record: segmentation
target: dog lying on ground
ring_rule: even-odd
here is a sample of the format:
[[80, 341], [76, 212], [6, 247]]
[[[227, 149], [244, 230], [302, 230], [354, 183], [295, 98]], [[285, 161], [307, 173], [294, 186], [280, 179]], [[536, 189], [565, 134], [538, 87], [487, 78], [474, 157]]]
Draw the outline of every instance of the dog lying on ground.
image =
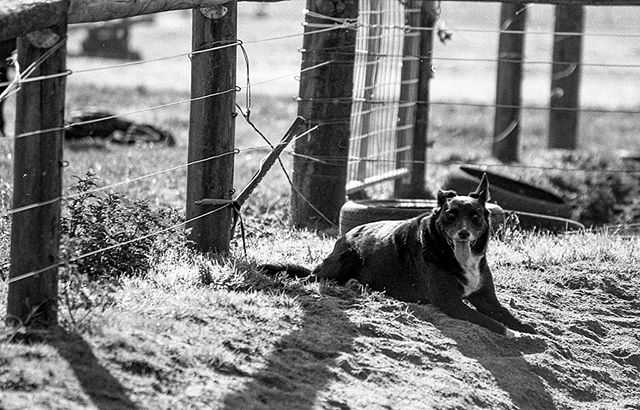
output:
[[[489, 213], [485, 206], [489, 198], [488, 182], [485, 174], [476, 190], [467, 196], [460, 196], [454, 191], [437, 191], [437, 206], [432, 213], [401, 221], [383, 221], [370, 223], [353, 228], [337, 241], [332, 252], [313, 272], [299, 265], [283, 264], [266, 264], [259, 267], [262, 272], [269, 274], [284, 272], [293, 277], [306, 277], [334, 280], [341, 284], [353, 279], [399, 300], [414, 303], [432, 303], [449, 316], [477, 324], [497, 333], [511, 337], [516, 334], [511, 330], [529, 333], [537, 333], [533, 327], [518, 320], [497, 299], [491, 273], [485, 256], [490, 234]], [[476, 309], [467, 306], [463, 299], [471, 303]]]

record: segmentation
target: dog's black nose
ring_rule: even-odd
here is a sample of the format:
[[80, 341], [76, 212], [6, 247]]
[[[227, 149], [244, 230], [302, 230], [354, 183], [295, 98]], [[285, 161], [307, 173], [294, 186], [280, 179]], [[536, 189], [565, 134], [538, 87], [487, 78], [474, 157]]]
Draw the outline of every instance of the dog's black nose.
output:
[[458, 235], [460, 239], [466, 239], [470, 237], [470, 232], [466, 230], [462, 230], [458, 232]]

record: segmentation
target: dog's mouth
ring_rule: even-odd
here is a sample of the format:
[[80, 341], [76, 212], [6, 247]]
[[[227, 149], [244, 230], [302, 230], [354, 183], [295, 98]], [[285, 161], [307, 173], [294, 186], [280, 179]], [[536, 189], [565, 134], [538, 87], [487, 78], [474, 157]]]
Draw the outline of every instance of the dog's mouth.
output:
[[455, 248], [457, 244], [458, 245], [462, 246], [467, 243], [470, 247], [474, 247], [477, 242], [477, 240], [471, 240], [470, 238], [466, 239], [453, 239], [446, 235], [446, 239], [449, 245], [453, 248]]
[[477, 241], [468, 239], [463, 240], [457, 239], [454, 240], [448, 237], [447, 236], [447, 240], [452, 249], [457, 260], [461, 261], [465, 261], [472, 256], [472, 247], [474, 247]]

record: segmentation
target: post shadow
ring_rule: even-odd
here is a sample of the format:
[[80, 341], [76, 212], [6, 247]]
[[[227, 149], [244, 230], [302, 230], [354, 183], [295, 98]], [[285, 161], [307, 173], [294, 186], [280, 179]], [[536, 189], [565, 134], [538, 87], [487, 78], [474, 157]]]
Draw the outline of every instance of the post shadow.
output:
[[47, 339], [47, 343], [54, 347], [62, 358], [67, 361], [82, 389], [89, 398], [94, 406], [100, 410], [138, 409], [138, 407], [128, 396], [127, 390], [105, 367], [100, 364], [91, 347], [80, 335], [66, 332], [64, 329], [58, 328], [53, 331], [53, 336]]
[[523, 357], [523, 353], [538, 353], [544, 351], [547, 346], [546, 342], [538, 337], [527, 335], [514, 339], [510, 339], [497, 335], [476, 325], [469, 323], [461, 326], [462, 321], [451, 318], [440, 312], [435, 307], [427, 305], [411, 305], [411, 309], [415, 316], [431, 323], [445, 336], [456, 342], [456, 347], [461, 354], [478, 362], [492, 375], [501, 389], [506, 392], [517, 407], [523, 409], [556, 410], [551, 394], [545, 388], [542, 377], [533, 372], [529, 364]]
[[[304, 310], [302, 322], [297, 329], [276, 342], [274, 349], [261, 369], [246, 380], [241, 388], [227, 395], [223, 402], [223, 409], [227, 410], [261, 408], [309, 410], [316, 408], [315, 403], [319, 395], [335, 377], [332, 368], [338, 366], [337, 359], [341, 355], [352, 351], [353, 341], [357, 334], [355, 325], [350, 321], [345, 312], [350, 302], [342, 298], [324, 297], [341, 291], [320, 283], [322, 298], [315, 298], [311, 295], [298, 296]], [[347, 404], [335, 402], [338, 408]]]

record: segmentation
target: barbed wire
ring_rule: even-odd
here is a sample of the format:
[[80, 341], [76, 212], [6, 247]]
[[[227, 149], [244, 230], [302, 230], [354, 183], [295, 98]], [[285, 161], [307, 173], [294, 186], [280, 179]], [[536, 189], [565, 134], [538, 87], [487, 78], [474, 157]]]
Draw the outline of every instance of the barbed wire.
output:
[[[236, 40], [232, 43], [219, 46], [211, 46], [201, 50], [185, 52], [154, 58], [137, 60], [135, 61], [101, 66], [82, 69], [67, 70], [63, 73], [54, 74], [55, 76], [90, 73], [91, 72], [122, 68], [138, 65], [184, 57], [190, 57], [193, 55], [214, 51], [243, 44], [248, 45], [299, 37], [309, 35], [317, 34], [337, 30], [341, 27], [330, 27], [325, 29], [311, 32], [303, 32], [277, 36], [261, 39], [248, 41], [244, 42], [240, 40]], [[28, 81], [26, 79], [21, 81], [22, 83], [36, 81], [46, 80], [53, 77], [49, 76], [37, 76]], [[16, 81], [9, 81], [7, 82], [0, 82], [0, 87], [7, 87]], [[66, 41], [65, 37], [62, 41]]]
[[[233, 202], [229, 200], [229, 203], [215, 209], [165, 228], [153, 232], [148, 234], [85, 253], [47, 266], [39, 269], [15, 276], [9, 279], [7, 283], [12, 283], [29, 278], [55, 268], [72, 263], [85, 258], [109, 251], [110, 250], [146, 239], [151, 238], [186, 225], [192, 222], [210, 215], [223, 209], [233, 207]], [[136, 178], [134, 180], [142, 179], [151, 175], [155, 175], [191, 165], [205, 161], [222, 157], [226, 155], [234, 155], [240, 152], [256, 149], [265, 148], [274, 148], [270, 141], [267, 145], [244, 148], [245, 149], [235, 149], [226, 153], [174, 167]], [[128, 180], [102, 187], [70, 195], [64, 198], [68, 199], [111, 188], [125, 183], [132, 182], [132, 180]], [[317, 127], [313, 127], [297, 136], [294, 140], [304, 137], [317, 129]], [[281, 166], [293, 188], [295, 189], [283, 165]], [[42, 206], [51, 201], [48, 201], [32, 205]], [[318, 210], [314, 208], [322, 217], [327, 218]], [[63, 198], [57, 198], [52, 201], [59, 201]], [[301, 193], [300, 196], [308, 201]], [[14, 209], [12, 213], [17, 212]], [[265, 140], [268, 141], [265, 136]]]
[[[50, 57], [66, 43], [68, 37], [63, 37], [55, 44], [35, 60], [22, 72], [20, 70], [20, 65], [16, 54], [9, 59], [16, 69], [16, 72], [14, 80], [7, 83], [2, 83], [0, 86], [6, 86], [7, 88], [0, 93], [0, 102], [19, 91], [22, 83], [27, 82], [32, 73], [34, 73], [39, 66]], [[68, 73], [59, 73], [51, 74], [58, 77], [61, 75], [68, 75]], [[50, 76], [41, 76], [40, 81], [46, 80]]]
[[[493, 29], [469, 28], [456, 28], [447, 27], [447, 31], [454, 33], [470, 33], [477, 34], [481, 33], [488, 34], [498, 34], [545, 35], [550, 36], [554, 35], [561, 36], [601, 37], [624, 38], [640, 38], [640, 33], [608, 32], [576, 32], [529, 30], [531, 29], [519, 30], [503, 29], [499, 28]], [[356, 29], [360, 27], [391, 30], [414, 31], [428, 31], [437, 32], [443, 29], [439, 27], [426, 27], [406, 25], [363, 24], [358, 23], [349, 28]]]
[[[240, 92], [242, 88], [235, 86], [234, 88], [220, 92], [159, 105], [144, 108], [94, 119], [67, 124], [65, 126], [27, 132], [7, 137], [8, 141], [49, 132], [55, 132], [65, 130], [75, 126], [92, 124], [117, 118], [123, 116], [151, 110], [159, 109], [225, 94], [231, 92]], [[207, 161], [238, 153], [237, 149], [232, 151], [158, 171], [102, 187], [96, 188], [84, 193], [93, 193], [123, 185], [171, 171]], [[251, 84], [249, 78], [250, 65], [247, 53], [243, 46], [242, 41], [237, 40], [228, 44], [215, 46], [215, 45], [202, 49], [194, 51], [193, 54], [198, 54], [213, 51], [232, 46], [238, 46], [241, 48], [245, 61], [247, 71], [246, 100], [247, 108], [250, 109], [251, 99]], [[52, 204], [64, 200], [69, 200], [84, 194], [78, 193], [59, 197], [15, 208], [4, 212], [0, 217], [6, 217], [21, 212]], [[332, 61], [328, 61], [285, 75], [265, 80], [252, 85], [262, 85], [321, 67], [332, 63]], [[24, 78], [19, 73], [16, 78]], [[49, 56], [45, 56], [39, 64]], [[152, 62], [158, 59], [151, 59]], [[310, 131], [303, 134], [307, 135]], [[281, 162], [284, 171], [284, 167]]]
[[[16, 81], [8, 82], [9, 86], [13, 85], [19, 88], [20, 84], [74, 74], [91, 72], [148, 63], [213, 51], [230, 47], [241, 47], [247, 65], [246, 106], [246, 113], [238, 106], [241, 113], [249, 125], [266, 141], [267, 145], [238, 149], [217, 155], [168, 168], [94, 189], [87, 192], [73, 194], [10, 210], [0, 217], [7, 217], [15, 213], [63, 200], [69, 200], [84, 194], [106, 190], [190, 166], [195, 164], [254, 149], [273, 148], [273, 145], [250, 119], [251, 97], [251, 87], [272, 82], [291, 75], [285, 75], [251, 84], [249, 77], [249, 59], [241, 40], [230, 40], [228, 44], [219, 45], [209, 44], [206, 48], [185, 53], [114, 65], [67, 71], [46, 76], [30, 77], [39, 64], [44, 61], [46, 57], [37, 64], [33, 64], [21, 73], [18, 66], [16, 72]], [[167, 232], [229, 207], [230, 203], [203, 214], [149, 234], [76, 256], [50, 265], [44, 268], [22, 274], [9, 279], [8, 283], [17, 282], [66, 264], [72, 263], [82, 259]], [[14, 139], [50, 132], [61, 131], [77, 125], [85, 125], [145, 111], [154, 110], [234, 92], [241, 92], [241, 88], [237, 86], [232, 89], [179, 101], [148, 107], [93, 120], [89, 120], [62, 127], [23, 133], [7, 138]], [[471, 165], [487, 167], [528, 168], [569, 172], [611, 172], [640, 173], [634, 170], [608, 169], [602, 170], [540, 166], [521, 164], [485, 164], [454, 161], [417, 161], [400, 160], [401, 163], [421, 163], [433, 165]], [[252, 41], [243, 44], [259, 43], [347, 28], [357, 28], [358, 24], [350, 19], [334, 19], [336, 24], [313, 31]], [[286, 149], [287, 154], [336, 166], [336, 161], [392, 162], [384, 159], [349, 157], [317, 157], [299, 154]], [[335, 224], [313, 205], [294, 185], [280, 158], [277, 160], [291, 188], [323, 218], [335, 227]], [[492, 107], [516, 107], [506, 105], [420, 101], [411, 103]], [[409, 26], [375, 26], [379, 28], [399, 28], [413, 30], [437, 30], [434, 28], [417, 28]], [[458, 30], [456, 31], [507, 33], [518, 33], [518, 31], [502, 30], [472, 30]], [[575, 109], [581, 111], [629, 113], [640, 113], [636, 111]], [[295, 72], [300, 73], [334, 63], [330, 60]], [[506, 61], [490, 59], [433, 58], [460, 61]], [[636, 65], [623, 65], [601, 64], [605, 67], [640, 67]], [[564, 108], [528, 107], [520, 107], [526, 109], [546, 109], [561, 110]], [[555, 34], [552, 32], [541, 32], [521, 31], [528, 34]], [[316, 130], [317, 126], [296, 137], [300, 138]], [[540, 62], [529, 63], [550, 64], [564, 64], [559, 62]], [[616, 35], [618, 37], [640, 37], [640, 35]], [[585, 33], [565, 33], [569, 35], [585, 35]], [[599, 36], [614, 36], [614, 34], [601, 34]], [[6, 98], [4, 91], [0, 98]], [[394, 101], [396, 105], [402, 102]]]
[[[523, 30], [513, 30], [500, 28], [492, 29], [447, 27], [447, 31], [464, 33], [509, 34], [553, 35], [562, 36], [604, 37], [625, 38], [640, 38], [640, 33], [608, 32], [575, 32], [559, 31]], [[357, 29], [362, 27], [367, 28], [390, 29], [408, 31], [432, 31], [436, 32], [443, 29], [437, 26], [433, 27], [426, 27], [406, 25], [364, 24], [358, 19], [338, 18], [320, 13], [311, 11], [307, 9], [304, 14], [317, 19], [323, 19], [332, 22], [333, 24], [328, 23], [323, 25], [316, 23], [315, 26], [320, 27], [335, 27]], [[366, 11], [360, 11], [360, 14], [384, 14], [386, 10], [368, 10]], [[419, 13], [420, 9], [411, 9], [407, 11], [414, 13]], [[523, 9], [531, 8], [535, 4], [526, 4]]]
[[[627, 33], [619, 32], [615, 33], [611, 32], [610, 33], [586, 32], [539, 31], [527, 29], [523, 30], [511, 30], [468, 28], [453, 28], [447, 27], [448, 31], [464, 33], [471, 33], [476, 34], [480, 33], [493, 34], [516, 34], [547, 35], [570, 36], [593, 37], [633, 38], [640, 38], [640, 33]], [[406, 30], [427, 31], [436, 31], [441, 30], [437, 27], [426, 27], [408, 26], [399, 26], [394, 28], [399, 28], [401, 27]]]
[[536, 169], [550, 171], [575, 172], [611, 174], [619, 173], [624, 174], [640, 174], [640, 166], [638, 169], [620, 168], [608, 168], [602, 169], [571, 167], [548, 166], [529, 164], [504, 164], [484, 162], [467, 161], [445, 160], [438, 161], [432, 160], [410, 160], [390, 159], [366, 157], [348, 156], [324, 156], [301, 154], [287, 149], [284, 152], [291, 156], [298, 157], [331, 166], [341, 166], [345, 163], [363, 162], [380, 163], [397, 163], [402, 165], [417, 164], [423, 164], [437, 166], [472, 166], [490, 168]]
[[[94, 119], [76, 122], [59, 127], [30, 131], [5, 137], [4, 140], [14, 140], [40, 134], [46, 133], [63, 131], [75, 126], [86, 125], [106, 121], [125, 116], [169, 107], [201, 100], [233, 92], [239, 92], [242, 90], [238, 85], [233, 88], [222, 91], [163, 104], [156, 105], [103, 117]], [[280, 80], [284, 78], [289, 78], [298, 74], [325, 66], [334, 62], [332, 61], [327, 61], [301, 70], [265, 80], [252, 84], [252, 86], [261, 85]]]
[[151, 238], [178, 228], [227, 208], [231, 208], [232, 204], [229, 203], [207, 212], [165, 228], [155, 231], [151, 233], [122, 242], [66, 259], [66, 260], [51, 264], [45, 267], [12, 277], [7, 280], [7, 284], [18, 282], [40, 274], [52, 269], [72, 263], [107, 251], [146, 239]]
[[193, 161], [143, 175], [133, 178], [118, 182], [69, 195], [61, 196], [48, 200], [30, 204], [11, 209], [0, 215], [0, 217], [5, 217], [22, 212], [51, 204], [56, 202], [74, 199], [81, 196], [115, 188], [127, 184], [177, 170], [216, 159], [231, 155], [236, 155], [240, 153], [241, 149], [235, 149], [235, 150], [201, 159]]
[[[518, 105], [502, 104], [461, 101], [423, 100], [407, 101], [396, 99], [383, 100], [379, 99], [353, 97], [351, 98], [345, 98], [331, 97], [327, 98], [305, 97], [296, 97], [295, 100], [301, 102], [309, 102], [333, 104], [349, 104], [355, 101], [368, 103], [374, 105], [399, 105], [403, 107], [417, 104], [432, 105], [459, 106], [489, 108], [510, 108], [527, 110], [550, 111], [570, 111], [600, 113], [617, 114], [640, 114], [640, 110], [635, 110], [619, 108], [617, 109], [595, 108], [559, 107], [528, 105]], [[380, 108], [372, 107], [361, 111], [357, 114], [366, 114], [377, 111]], [[331, 121], [347, 122], [351, 119], [347, 118], [337, 119]], [[375, 87], [365, 87], [362, 89], [371, 89]], [[393, 83], [380, 84], [382, 85], [389, 85]]]
[[472, 107], [493, 108], [519, 108], [525, 110], [554, 111], [568, 111], [585, 112], [598, 113], [621, 114], [640, 114], [640, 110], [618, 109], [590, 108], [557, 107], [544, 106], [518, 105], [487, 103], [458, 102], [440, 101], [417, 101], [418, 104], [444, 105], [451, 106], [451, 105]]
[[[251, 84], [250, 75], [250, 65], [248, 56], [245, 49], [242, 46], [242, 50], [246, 66], [246, 96], [245, 100], [246, 108], [245, 106], [246, 112], [238, 105], [236, 105], [242, 116], [250, 126], [269, 146], [272, 150], [274, 147], [270, 141], [251, 119], [250, 120], [252, 98], [251, 97], [251, 87], [256, 84]], [[337, 228], [334, 222], [321, 211], [297, 189], [285, 167], [280, 157], [278, 157], [277, 160], [281, 169], [291, 188], [293, 190], [299, 195], [301, 199], [323, 219], [333, 226]], [[303, 136], [309, 134], [320, 126], [316, 125], [290, 142], [292, 143]]]
[[[110, 189], [123, 185], [195, 164], [239, 153], [237, 149], [232, 151], [158, 171], [102, 187], [95, 188], [87, 192], [73, 194], [23, 206], [10, 210], [2, 214], [1, 217], [7, 217], [16, 213], [48, 205], [64, 200], [69, 200], [84, 194]], [[56, 127], [44, 130], [31, 131], [8, 137], [8, 139], [16, 139], [48, 132], [62, 131], [73, 126], [84, 125], [105, 121], [127, 115], [158, 109], [224, 94], [234, 91], [238, 93], [242, 89], [237, 86], [232, 89], [179, 101], [165, 104], [157, 105], [136, 110], [95, 119], [68, 124], [63, 127]], [[250, 109], [251, 99], [251, 84], [249, 78], [249, 58], [241, 40], [237, 40], [228, 44], [220, 45], [214, 45], [188, 53], [184, 53], [177, 56], [194, 55], [217, 50], [233, 46], [240, 46], [244, 57], [247, 71], [246, 101], [248, 114]], [[86, 72], [116, 68], [133, 64], [123, 64], [101, 67], [77, 72]], [[332, 63], [332, 61], [328, 61], [297, 71], [298, 74], [318, 68]], [[254, 85], [261, 85], [284, 78], [290, 77], [293, 73], [255, 83]], [[288, 181], [294, 190], [296, 189], [280, 159], [278, 159]], [[20, 85], [25, 76], [20, 73], [18, 68], [15, 84]], [[41, 63], [56, 50], [50, 50], [50, 52], [31, 65], [33, 66]], [[151, 59], [139, 63], [163, 60], [176, 56]], [[309, 134], [318, 127], [314, 127], [296, 138]], [[311, 202], [298, 192], [301, 197], [312, 207]], [[329, 219], [314, 207], [317, 212], [331, 223]], [[33, 70], [30, 65], [29, 71], [24, 71], [28, 76]], [[51, 78], [51, 76], [43, 76], [40, 80]], [[271, 147], [274, 146], [260, 133]], [[251, 123], [247, 114], [245, 118]], [[66, 41], [65, 37], [59, 44]], [[270, 39], [262, 39], [266, 41]], [[51, 268], [43, 268], [47, 270]]]
[[[432, 51], [432, 55], [410, 54], [394, 54], [374, 52], [364, 50], [356, 49], [355, 54], [361, 54], [371, 57], [402, 58], [403, 61], [407, 61], [423, 59], [429, 59], [435, 61], [483, 62], [488, 63], [506, 62], [511, 63], [517, 63], [533, 65], [559, 65], [608, 68], [640, 68], [640, 63], [630, 64], [601, 63], [540, 60], [533, 60], [510, 58], [502, 58], [498, 57], [494, 58], [466, 57], [450, 57], [444, 56], [442, 57], [434, 56]], [[319, 54], [328, 52], [333, 56], [351, 56], [355, 52], [343, 51], [334, 51], [329, 47], [324, 49], [315, 49], [313, 50], [299, 49], [302, 54]], [[363, 65], [373, 65], [378, 64], [378, 60], [366, 61]], [[336, 64], [351, 65], [355, 63], [351, 61], [343, 61]]]

